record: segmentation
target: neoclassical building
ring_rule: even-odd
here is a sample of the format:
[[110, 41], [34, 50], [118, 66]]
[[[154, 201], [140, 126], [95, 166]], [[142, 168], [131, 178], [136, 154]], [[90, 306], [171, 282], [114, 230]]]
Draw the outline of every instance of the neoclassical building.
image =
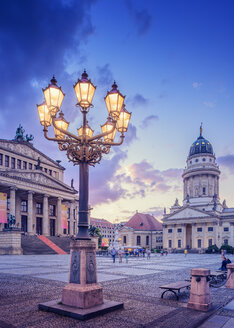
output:
[[[76, 190], [63, 182], [64, 174], [64, 168], [60, 165], [60, 161], [55, 161], [35, 148], [31, 142], [33, 136], [29, 136], [24, 137], [24, 129], [20, 126], [17, 130], [16, 136], [14, 140], [10, 140], [0, 139], [0, 192], [7, 194], [7, 213], [16, 216], [16, 226], [29, 235], [38, 234], [42, 234], [46, 236], [63, 235], [69, 234], [72, 235], [77, 233], [78, 207], [78, 195]], [[67, 217], [66, 229], [62, 221], [62, 205], [66, 205]], [[0, 232], [4, 227], [4, 223], [0, 223]]]
[[135, 246], [142, 247], [149, 247], [150, 249], [154, 248], [161, 249], [163, 244], [163, 237], [162, 224], [158, 221], [150, 214], [145, 214], [136, 212], [136, 213], [124, 226], [119, 229], [119, 237], [121, 246], [131, 247]]
[[220, 170], [217, 164], [214, 152], [211, 143], [202, 136], [202, 126], [200, 129], [200, 135], [190, 148], [189, 154], [187, 160], [187, 164], [182, 176], [183, 180], [183, 205], [180, 207], [177, 198], [174, 205], [170, 209], [170, 213], [163, 216], [163, 232], [164, 248], [171, 249], [188, 249], [203, 250], [210, 246], [216, 244], [219, 248], [223, 244], [234, 246], [234, 208], [228, 208], [225, 199], [221, 204], [219, 193], [219, 186]]

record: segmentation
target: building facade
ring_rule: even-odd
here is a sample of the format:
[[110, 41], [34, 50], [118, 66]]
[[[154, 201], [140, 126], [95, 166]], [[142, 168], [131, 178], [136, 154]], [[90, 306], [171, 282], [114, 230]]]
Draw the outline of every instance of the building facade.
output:
[[[0, 139], [0, 192], [7, 194], [7, 213], [16, 217], [16, 226], [22, 229], [22, 231], [30, 235], [37, 234], [48, 236], [73, 234], [77, 234], [78, 208], [78, 195], [76, 190], [71, 186], [69, 186], [63, 182], [64, 172], [65, 169], [59, 164], [59, 161], [55, 161], [35, 148], [31, 142], [31, 138], [23, 135], [24, 131], [21, 125], [17, 130], [16, 136], [14, 140], [8, 140]], [[62, 222], [62, 205], [66, 205], [67, 209], [67, 229]], [[1, 223], [0, 230], [3, 230], [5, 224]]]
[[219, 193], [220, 170], [217, 164], [212, 145], [202, 135], [202, 128], [200, 128], [200, 135], [190, 148], [189, 154], [187, 160], [187, 164], [182, 176], [183, 180], [183, 205], [180, 206], [177, 199], [171, 208], [169, 214], [164, 213], [163, 222], [163, 230], [164, 248], [170, 249], [193, 249], [197, 251], [202, 251], [212, 245], [216, 244], [219, 248], [224, 244], [234, 246], [234, 208], [228, 208], [225, 199], [221, 204]]
[[100, 235], [101, 233], [102, 238], [107, 238], [109, 241], [109, 245], [110, 245], [114, 242], [115, 236], [115, 225], [110, 222], [104, 219], [92, 218], [90, 218], [90, 225], [94, 226], [100, 230]]
[[152, 215], [139, 213], [138, 212], [119, 230], [119, 234], [120, 242], [121, 246], [132, 247], [141, 247], [153, 249], [157, 248], [158, 249], [162, 249], [163, 245], [163, 231], [162, 224], [153, 217]]

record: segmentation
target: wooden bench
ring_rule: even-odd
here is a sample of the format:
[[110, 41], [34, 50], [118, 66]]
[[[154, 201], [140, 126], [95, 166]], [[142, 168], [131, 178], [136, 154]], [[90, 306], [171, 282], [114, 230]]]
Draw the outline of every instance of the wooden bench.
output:
[[184, 288], [189, 289], [190, 289], [191, 282], [181, 281], [177, 281], [179, 282], [176, 282], [161, 286], [158, 288], [165, 289], [161, 295], [161, 298], [163, 298], [164, 294], [169, 291], [170, 292], [174, 293], [178, 301], [180, 293], [180, 290]]

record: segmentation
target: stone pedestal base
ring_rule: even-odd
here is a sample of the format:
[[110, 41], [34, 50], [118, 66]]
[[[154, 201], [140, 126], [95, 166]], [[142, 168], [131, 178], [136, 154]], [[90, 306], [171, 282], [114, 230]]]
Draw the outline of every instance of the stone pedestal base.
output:
[[234, 289], [234, 263], [229, 263], [231, 264], [227, 264], [227, 277], [229, 277], [225, 286], [228, 288], [230, 288]]
[[0, 233], [0, 255], [22, 255], [23, 253], [23, 251], [21, 247], [21, 231], [18, 230], [20, 229], [14, 228], [15, 229], [2, 231]]
[[92, 285], [88, 286], [87, 285], [82, 287], [82, 286], [76, 284], [70, 283], [72, 284], [69, 284], [63, 289], [62, 294], [62, 304], [66, 305], [83, 309], [90, 308], [94, 306], [99, 305], [103, 303], [103, 294], [102, 287], [97, 284]]
[[91, 308], [86, 309], [82, 309], [74, 307], [72, 307], [62, 304], [61, 300], [53, 300], [55, 301], [51, 301], [44, 303], [39, 304], [39, 310], [48, 311], [46, 312], [51, 312], [65, 316], [71, 317], [75, 319], [82, 320], [86, 320], [94, 317], [100, 315], [119, 309], [123, 309], [123, 303], [112, 301], [110, 301], [104, 300], [102, 304], [100, 305], [94, 306]]
[[210, 274], [210, 270], [206, 269], [199, 268], [195, 269], [192, 269], [191, 272], [192, 279], [191, 282], [191, 286], [190, 297], [189, 301], [187, 305], [188, 308], [205, 312], [210, 310], [212, 308], [212, 304], [210, 298], [209, 280], [208, 277]]

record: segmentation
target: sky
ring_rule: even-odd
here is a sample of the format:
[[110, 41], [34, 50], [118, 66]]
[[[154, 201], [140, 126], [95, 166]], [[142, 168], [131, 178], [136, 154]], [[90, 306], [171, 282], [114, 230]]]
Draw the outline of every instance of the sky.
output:
[[92, 81], [97, 87], [88, 117], [89, 125], [99, 134], [101, 125], [106, 122], [107, 112], [104, 100], [106, 94], [115, 79], [122, 94], [126, 95], [125, 101], [127, 110], [132, 112], [131, 122], [123, 145], [113, 148], [108, 155], [104, 155], [100, 164], [90, 168], [90, 204], [93, 209], [90, 216], [115, 222], [128, 220], [136, 211], [151, 214], [161, 219], [164, 207], [168, 210], [177, 197], [182, 205], [183, 182], [181, 177], [191, 145], [199, 135], [199, 126], [203, 121], [203, 136], [211, 142], [221, 171], [220, 186], [220, 200], [226, 199], [228, 206], [234, 207], [234, 78], [234, 2], [230, 0], [120, 0], [116, 1], [100, 0], [0, 0], [0, 130], [2, 139], [13, 139], [17, 127], [21, 123], [27, 133], [34, 135], [33, 146], [65, 166], [65, 182], [69, 184], [73, 177], [77, 191], [79, 187], [79, 169], [67, 160], [66, 153], [59, 151], [57, 144], [44, 138], [38, 116], [36, 104], [40, 104], [43, 100], [42, 88], [47, 86], [53, 74], [66, 95], [62, 107], [65, 117], [70, 123], [69, 130], [75, 134], [81, 123], [81, 114], [76, 106], [76, 99], [73, 86], [85, 68]]

